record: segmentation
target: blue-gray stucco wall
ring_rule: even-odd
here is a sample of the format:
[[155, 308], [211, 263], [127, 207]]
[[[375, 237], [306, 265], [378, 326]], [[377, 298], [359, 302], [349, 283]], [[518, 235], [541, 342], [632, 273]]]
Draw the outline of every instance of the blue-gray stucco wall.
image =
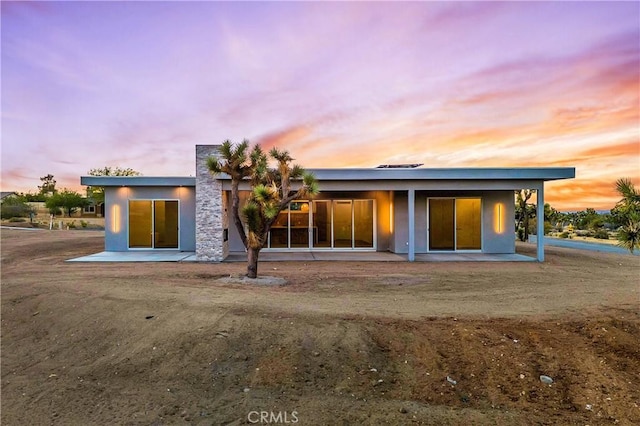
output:
[[105, 251], [128, 251], [128, 200], [179, 200], [179, 251], [195, 251], [195, 188], [191, 187], [105, 187]]
[[[433, 197], [439, 197], [464, 198], [469, 197], [482, 198], [482, 253], [515, 253], [515, 237], [513, 227], [513, 219], [515, 215], [514, 198], [514, 191], [417, 191], [415, 201], [415, 253], [427, 253], [428, 245], [427, 199]], [[396, 191], [393, 196], [394, 214], [394, 238], [390, 245], [390, 250], [396, 253], [408, 253], [408, 191]], [[502, 223], [499, 230], [496, 226], [497, 220], [497, 211], [496, 206], [499, 202], [501, 206]]]

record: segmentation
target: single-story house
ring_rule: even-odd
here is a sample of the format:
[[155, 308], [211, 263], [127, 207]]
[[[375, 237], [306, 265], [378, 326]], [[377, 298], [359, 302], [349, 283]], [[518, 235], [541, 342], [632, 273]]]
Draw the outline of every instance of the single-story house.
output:
[[[384, 251], [406, 254], [409, 261], [414, 261], [416, 253], [453, 252], [471, 252], [505, 254], [515, 253], [514, 217], [515, 213], [514, 190], [536, 189], [538, 217], [542, 216], [544, 205], [544, 182], [552, 180], [575, 178], [575, 168], [424, 168], [403, 167], [309, 169], [319, 181], [321, 193], [311, 200], [297, 200], [281, 213], [271, 231], [265, 250], [274, 251]], [[105, 251], [162, 250], [195, 251], [197, 261], [222, 261], [232, 252], [242, 252], [244, 248], [230, 216], [230, 177], [225, 175], [212, 176], [207, 169], [206, 159], [218, 152], [219, 145], [197, 145], [196, 150], [196, 177], [146, 177], [82, 176], [81, 184], [105, 187]], [[543, 238], [537, 238], [537, 260], [544, 261]], [[543, 221], [537, 221], [537, 235], [543, 235]], [[248, 183], [240, 187], [246, 198], [249, 188]]]
[[6, 192], [2, 191], [4, 192], [0, 192], [0, 204], [6, 199], [16, 196], [16, 193], [14, 192]]
[[74, 213], [71, 217], [95, 217], [99, 218], [103, 216], [104, 204], [105, 203], [99, 202], [91, 198], [88, 198], [88, 204]]

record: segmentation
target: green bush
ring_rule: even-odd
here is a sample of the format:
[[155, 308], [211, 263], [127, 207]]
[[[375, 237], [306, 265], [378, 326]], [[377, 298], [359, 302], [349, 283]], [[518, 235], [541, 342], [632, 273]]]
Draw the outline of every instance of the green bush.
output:
[[75, 220], [72, 221], [67, 223], [67, 227], [70, 229], [75, 229], [76, 227]]
[[609, 239], [609, 232], [604, 229], [599, 229], [595, 232], [594, 237], [594, 238], [599, 239]]
[[8, 219], [18, 217], [28, 217], [31, 212], [33, 211], [32, 207], [25, 203], [22, 199], [15, 197], [10, 197], [5, 199], [0, 206], [0, 217], [3, 219]]
[[[537, 235], [537, 222], [536, 218], [531, 218], [529, 221], [529, 234], [532, 235]], [[543, 227], [544, 225], [544, 234], [547, 235], [553, 230], [553, 227], [550, 222], [546, 221], [545, 221]]]
[[82, 228], [87, 228], [88, 224], [89, 223], [83, 220], [82, 221], [81, 219], [80, 224]]
[[559, 235], [560, 238], [569, 238], [570, 235], [569, 232], [565, 231], [560, 234]]

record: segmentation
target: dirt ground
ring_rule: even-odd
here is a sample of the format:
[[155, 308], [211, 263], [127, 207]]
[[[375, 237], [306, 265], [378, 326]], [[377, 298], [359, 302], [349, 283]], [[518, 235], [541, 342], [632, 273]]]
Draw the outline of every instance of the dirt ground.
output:
[[[261, 262], [260, 274], [286, 278], [287, 286], [263, 287], [223, 283], [218, 279], [243, 272], [245, 264], [157, 263], [65, 263], [67, 259], [103, 250], [103, 233], [90, 231], [25, 231], [1, 230], [1, 419], [3, 425], [91, 425], [238, 424], [365, 425], [394, 424], [455, 425], [577, 425], [640, 424], [640, 258], [549, 247], [545, 263]], [[553, 384], [541, 383], [540, 374], [553, 377]], [[535, 247], [524, 245], [517, 250], [532, 254]]]

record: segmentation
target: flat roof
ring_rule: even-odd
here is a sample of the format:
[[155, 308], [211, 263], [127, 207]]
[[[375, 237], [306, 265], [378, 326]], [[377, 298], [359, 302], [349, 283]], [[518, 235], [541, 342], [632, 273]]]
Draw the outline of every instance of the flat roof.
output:
[[319, 181], [336, 180], [348, 181], [353, 180], [543, 180], [543, 181], [575, 178], [575, 168], [571, 167], [550, 168], [542, 167], [534, 168], [415, 168], [411, 169], [401, 168], [374, 168], [330, 169], [308, 169], [309, 172], [313, 173]]
[[155, 176], [81, 176], [81, 185], [94, 186], [110, 187], [119, 186], [145, 186], [168, 187], [177, 187], [181, 186], [188, 187], [195, 187], [196, 177]]
[[[443, 181], [468, 180], [495, 181], [510, 180], [545, 181], [575, 178], [575, 168], [571, 167], [548, 168], [544, 167], [530, 168], [415, 168], [411, 169], [399, 168], [356, 168], [306, 169], [313, 173], [320, 182], [327, 181], [397, 181], [401, 180], [410, 181], [427, 181], [434, 180]], [[195, 187], [196, 177], [142, 176], [123, 177], [117, 176], [81, 176], [81, 185], [102, 186], [180, 186]], [[231, 180], [230, 176], [221, 174], [216, 177], [221, 180]]]

